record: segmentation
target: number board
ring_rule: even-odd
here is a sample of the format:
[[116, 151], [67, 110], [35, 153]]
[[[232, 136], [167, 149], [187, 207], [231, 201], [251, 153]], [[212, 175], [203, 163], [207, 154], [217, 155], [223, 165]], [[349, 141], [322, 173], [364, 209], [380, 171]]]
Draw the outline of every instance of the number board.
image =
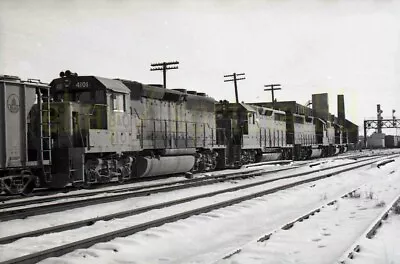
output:
[[75, 86], [77, 87], [75, 88], [89, 88], [89, 82], [87, 81], [80, 81], [82, 82], [77, 82]]

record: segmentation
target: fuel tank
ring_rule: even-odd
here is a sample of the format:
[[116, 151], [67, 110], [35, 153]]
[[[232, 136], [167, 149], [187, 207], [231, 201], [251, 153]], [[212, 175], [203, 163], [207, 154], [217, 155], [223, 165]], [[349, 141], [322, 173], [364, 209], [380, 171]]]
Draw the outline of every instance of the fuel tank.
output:
[[162, 156], [173, 156], [190, 155], [194, 155], [196, 153], [196, 149], [194, 148], [187, 148], [183, 149], [164, 149], [162, 152]]
[[311, 152], [311, 156], [309, 157], [314, 158], [321, 157], [322, 153], [322, 149], [312, 149]]
[[281, 159], [282, 153], [264, 153], [263, 152], [262, 157], [260, 162], [271, 161], [277, 160]]
[[181, 173], [187, 172], [193, 168], [195, 160], [195, 156], [187, 155], [185, 156], [164, 156], [157, 158], [142, 157], [138, 157], [136, 161], [137, 175], [136, 177], [146, 177], [162, 175], [170, 174]]

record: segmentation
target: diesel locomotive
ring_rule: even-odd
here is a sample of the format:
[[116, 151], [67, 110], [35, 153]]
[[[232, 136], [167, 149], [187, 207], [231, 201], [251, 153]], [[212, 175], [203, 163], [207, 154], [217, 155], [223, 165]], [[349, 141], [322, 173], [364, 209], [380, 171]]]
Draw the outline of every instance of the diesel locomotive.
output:
[[203, 93], [184, 89], [166, 89], [159, 85], [147, 85], [134, 81], [93, 76], [80, 76], [70, 71], [60, 72], [60, 77], [47, 84], [34, 80], [23, 81], [13, 76], [0, 76], [0, 97], [5, 103], [0, 110], [1, 129], [0, 160], [0, 175], [1, 191], [14, 194], [29, 194], [35, 187], [62, 188], [68, 185], [83, 186], [114, 181], [122, 183], [134, 178], [169, 174], [203, 172], [226, 168], [235, 168], [245, 164], [268, 160], [289, 159], [295, 160], [334, 155], [347, 149], [349, 143], [344, 127], [333, 122], [295, 111], [289, 107], [278, 110], [262, 103], [230, 103], [226, 101], [217, 101]]

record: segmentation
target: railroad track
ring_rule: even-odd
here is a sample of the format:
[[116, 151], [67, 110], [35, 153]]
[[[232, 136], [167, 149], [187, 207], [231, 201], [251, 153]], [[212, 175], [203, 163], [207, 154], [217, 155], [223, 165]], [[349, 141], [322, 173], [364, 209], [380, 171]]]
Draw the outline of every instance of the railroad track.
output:
[[[31, 199], [34, 197], [39, 197], [53, 195], [78, 191], [83, 189], [78, 187], [68, 186], [62, 189], [38, 189], [34, 190], [32, 194], [26, 196], [14, 195], [10, 195], [0, 194], [0, 203], [4, 203], [5, 202], [14, 200], [27, 199]], [[277, 161], [270, 161], [252, 164], [245, 165], [241, 168], [245, 168], [258, 167], [268, 165], [277, 165], [279, 164], [284, 165], [294, 162], [291, 160], [279, 160]], [[156, 180], [160, 180], [167, 179], [171, 177], [171, 175], [163, 175], [161, 176], [157, 176], [141, 178], [133, 179], [124, 183], [126, 184], [135, 183], [150, 182]], [[368, 157], [378, 156], [379, 154], [370, 155], [366, 154], [361, 155], [357, 153], [358, 154], [348, 154], [344, 153], [339, 155], [334, 159], [354, 159]], [[86, 188], [87, 191], [116, 186], [121, 186], [121, 184], [115, 181], [107, 183], [94, 185]], [[307, 165], [314, 162], [322, 162], [328, 158], [318, 158], [303, 162], [302, 162], [297, 165]], [[175, 175], [176, 178], [183, 175]], [[0, 209], [4, 208], [0, 204], [0, 208]]]
[[[36, 190], [33, 194], [25, 196], [15, 195], [0, 195], [0, 209], [7, 208], [2, 205], [6, 203], [15, 200], [19, 200], [18, 202], [22, 202], [20, 200], [29, 200], [46, 201], [46, 200], [50, 201], [53, 199], [62, 199], [65, 197], [69, 198], [72, 197], [79, 197], [90, 196], [91, 194], [95, 195], [101, 193], [113, 192], [128, 190], [134, 187], [127, 187], [117, 182], [111, 182], [107, 183], [94, 185], [88, 188], [81, 188], [70, 186], [68, 186], [62, 189], [58, 189], [54, 190], [50, 189], [40, 189]], [[157, 180], [164, 180], [169, 179], [174, 176], [175, 177], [184, 177], [187, 175], [178, 174], [176, 175], [169, 175], [146, 177], [127, 181], [123, 184], [134, 184], [146, 182], [151, 182]], [[80, 193], [67, 195], [53, 196], [49, 195], [54, 195], [72, 192], [81, 191], [86, 190], [87, 192]], [[230, 175], [238, 172], [232, 172], [230, 173], [223, 173], [219, 175]], [[175, 181], [179, 183], [190, 180], [184, 179]], [[157, 183], [156, 186], [161, 186], [169, 183]], [[118, 186], [121, 188], [109, 189], [105, 189], [116, 186]], [[40, 197], [44, 196], [50, 196], [43, 199]], [[195, 178], [196, 174], [193, 175]]]
[[[64, 196], [51, 197], [51, 195], [55, 195], [60, 194], [74, 192], [82, 190], [82, 188], [75, 187], [71, 186], [68, 186], [62, 189], [37, 189], [31, 194], [26, 196], [14, 195], [10, 195], [0, 194], [0, 209], [8, 208], [8, 206], [3, 206], [1, 205], [13, 200], [19, 200], [23, 199], [30, 200], [37, 200], [34, 198], [39, 197], [48, 196], [50, 202], [52, 198], [53, 199], [63, 199]], [[76, 197], [82, 197], [89, 196], [89, 193], [97, 194], [102, 193], [102, 189], [116, 186], [120, 186], [122, 190], [130, 188], [121, 186], [121, 184], [117, 182], [110, 182], [108, 183], [93, 185], [83, 190], [88, 190], [87, 194], [83, 193], [76, 194]], [[294, 162], [291, 160], [280, 160], [276, 161], [270, 161], [245, 165], [241, 168], [256, 168], [261, 166], [270, 165], [279, 165], [277, 164], [286, 165]], [[156, 176], [135, 179], [125, 182], [125, 184], [132, 184], [146, 182], [150, 182], [156, 180], [162, 180], [167, 179], [171, 177], [171, 175], [164, 175], [160, 176]], [[383, 154], [365, 154], [361, 155], [358, 153], [354, 154], [340, 154], [332, 160], [348, 159], [352, 159], [356, 160], [362, 158], [378, 156]], [[329, 161], [329, 158], [318, 158], [301, 162], [296, 162], [295, 166], [305, 166], [311, 164], [318, 165], [323, 163]], [[104, 192], [111, 192], [114, 190], [104, 190]], [[175, 177], [182, 177], [182, 175], [175, 175]], [[67, 198], [71, 198], [68, 195]], [[94, 191], [99, 189], [99, 191]], [[37, 201], [40, 203], [40, 200]]]
[[[255, 240], [258, 243], [264, 242], [269, 240], [273, 235], [275, 233], [280, 231], [281, 230], [288, 230], [292, 228], [296, 223], [298, 223], [302, 222], [319, 213], [323, 209], [326, 207], [331, 206], [337, 203], [339, 199], [344, 198], [353, 193], [357, 191], [360, 187], [355, 188], [351, 190], [351, 191], [339, 196], [339, 197], [328, 202], [323, 205], [318, 207], [295, 219], [282, 225], [279, 229], [276, 229], [262, 236]], [[241, 247], [231, 251], [231, 252], [225, 254], [222, 258], [217, 260], [212, 263], [215, 264], [221, 261], [222, 260], [227, 260], [234, 256], [235, 255], [240, 253], [246, 245], [247, 245], [254, 242], [252, 241], [242, 246]]]
[[[257, 170], [252, 170], [249, 172], [231, 173], [227, 176], [215, 176], [215, 178], [200, 178], [167, 183], [169, 186], [161, 185], [163, 186], [154, 185], [143, 190], [142, 187], [135, 187], [120, 189], [117, 192], [113, 191], [113, 195], [96, 197], [80, 200], [67, 201], [54, 204], [41, 205], [25, 208], [12, 209], [0, 212], [0, 221], [9, 221], [9, 220], [25, 218], [31, 216], [52, 213], [76, 208], [86, 206], [123, 200], [129, 198], [144, 196], [162, 192], [167, 192], [189, 188], [202, 186], [217, 183], [223, 181], [227, 181], [258, 176], [291, 169], [292, 167], [282, 169], [264, 172]], [[296, 173], [285, 176], [265, 180], [258, 182], [245, 185], [241, 188], [249, 188], [258, 184], [262, 184], [285, 179], [302, 176], [315, 172], [324, 171], [344, 166], [356, 164], [377, 159], [375, 157], [362, 160], [320, 169], [318, 170]], [[25, 206], [29, 204], [37, 204], [42, 203], [35, 200], [26, 202], [22, 201], [19, 203], [11, 203], [2, 205], [1, 209], [7, 209], [17, 207]], [[40, 200], [44, 203], [45, 202], [52, 201], [50, 197], [47, 197]], [[77, 196], [76, 195], [65, 197], [64, 195], [62, 199], [68, 198], [85, 197], [83, 196]], [[181, 185], [174, 185], [179, 183]]]
[[[2, 262], [2, 264], [17, 263], [30, 263], [37, 262], [50, 257], [55, 257], [63, 255], [77, 249], [83, 248], [87, 248], [95, 244], [102, 242], [106, 242], [118, 237], [125, 237], [136, 233], [142, 231], [168, 223], [187, 218], [195, 215], [209, 212], [221, 208], [229, 206], [248, 200], [270, 194], [304, 184], [320, 180], [326, 178], [348, 171], [369, 165], [375, 162], [379, 159], [377, 159], [365, 161], [360, 164], [345, 165], [347, 168], [340, 169], [333, 172], [328, 172], [323, 174], [282, 185], [272, 188], [266, 189], [262, 188], [262, 191], [253, 192], [253, 193], [201, 207], [185, 211], [151, 221], [124, 228], [99, 235], [70, 243], [20, 257]], [[30, 231], [29, 233], [19, 234], [19, 238], [14, 237], [7, 242], [24, 237], [34, 235]], [[70, 223], [71, 226], [64, 225], [63, 230], [70, 230], [75, 223]], [[234, 188], [227, 189], [228, 192], [241, 189], [241, 185]], [[183, 202], [187, 202], [187, 199], [199, 199], [204, 197], [204, 194], [200, 197], [194, 198], [187, 197]], [[165, 207], [165, 203], [157, 205], [160, 208]], [[209, 196], [207, 197], [218, 194], [214, 192], [207, 194]], [[183, 201], [172, 201], [177, 204]], [[260, 182], [256, 185], [260, 185], [265, 184]]]
[[[248, 171], [236, 172], [232, 172], [220, 174], [213, 175], [206, 177], [178, 180], [168, 182], [148, 184], [148, 185], [135, 186], [131, 186], [113, 189], [109, 189], [97, 190], [80, 193], [58, 196], [47, 197], [32, 199], [25, 199], [14, 202], [11, 202], [0, 204], [0, 209], [5, 209], [13, 207], [26, 206], [32, 204], [37, 204], [57, 201], [58, 200], [87, 197], [93, 196], [101, 194], [110, 194], [121, 193], [131, 191], [137, 191], [168, 186], [193, 183], [204, 181], [212, 179], [223, 179], [230, 176], [238, 175], [244, 175], [249, 174], [260, 171], [260, 169], [249, 169]], [[300, 166], [292, 166], [264, 172], [267, 174], [298, 168]]]
[[[67, 186], [61, 189], [52, 189], [40, 188], [36, 189], [30, 194], [22, 196], [18, 194], [14, 195], [9, 195], [4, 193], [0, 194], [0, 204], [8, 201], [24, 199], [32, 199], [32, 198], [59, 194], [73, 192], [82, 190], [86, 190], [88, 191], [117, 186], [124, 186], [117, 181], [111, 181], [111, 182], [95, 184], [84, 188], [82, 187]], [[173, 177], [183, 177], [186, 175], [179, 174], [174, 175], [167, 175], [155, 176], [139, 178], [132, 179], [123, 183], [126, 184], [133, 184], [145, 182], [151, 182], [151, 181], [167, 179]]]
[[[351, 199], [356, 199], [361, 196], [356, 196], [358, 190], [362, 189], [364, 184], [342, 196], [327, 203], [283, 225], [279, 228], [262, 236], [255, 240], [245, 244], [239, 248], [232, 250], [219, 259], [211, 263], [232, 263], [229, 261], [238, 262], [244, 261], [241, 259], [229, 260], [234, 256], [241, 253], [245, 247], [249, 246], [251, 248], [245, 252], [248, 254], [244, 259], [253, 257], [251, 252], [257, 252], [258, 256], [264, 254], [257, 251], [257, 247], [253, 247], [258, 243], [265, 242], [273, 238], [276, 233], [282, 230], [289, 230], [299, 223], [309, 219], [313, 216], [318, 214], [325, 208], [337, 204], [342, 199], [348, 198]], [[400, 206], [400, 196], [399, 194], [373, 222], [367, 230], [362, 236], [368, 239], [372, 239], [375, 235], [383, 223], [388, 218], [391, 211], [398, 206]], [[339, 262], [341, 264], [348, 263], [352, 263], [350, 260], [354, 258], [362, 249], [362, 243], [358, 242], [351, 246], [343, 256]], [[287, 243], [292, 240], [288, 236], [279, 234], [277, 238], [272, 241], [271, 247], [276, 247], [276, 243], [283, 237]], [[306, 234], [297, 230], [293, 237], [305, 235], [304, 242], [307, 243], [309, 239]], [[391, 160], [386, 160], [379, 163], [383, 166], [393, 161]], [[269, 254], [279, 254], [282, 252], [280, 251], [269, 250]], [[295, 260], [302, 262], [305, 260], [303, 255], [303, 258], [299, 257]], [[294, 238], [295, 243], [301, 243], [302, 239], [299, 242], [298, 238]], [[269, 259], [269, 255], [265, 255], [266, 258], [274, 263], [274, 259]], [[317, 255], [316, 259], [313, 259], [312, 263], [316, 263], [315, 261], [319, 259]], [[299, 247], [295, 247], [292, 252], [299, 250]], [[285, 247], [290, 248], [290, 244], [285, 244]], [[290, 255], [291, 251], [288, 250], [288, 252], [282, 251]], [[264, 245], [259, 248], [265, 248], [265, 245]], [[316, 224], [312, 224], [313, 228]]]
[[384, 222], [386, 220], [387, 220], [390, 214], [394, 209], [396, 206], [400, 206], [400, 195], [395, 198], [375, 220], [365, 232], [361, 237], [362, 239], [360, 239], [350, 247], [340, 259], [337, 263], [343, 264], [348, 263], [357, 256], [358, 253], [362, 251], [362, 240], [364, 238], [369, 239], [373, 239], [377, 232]]

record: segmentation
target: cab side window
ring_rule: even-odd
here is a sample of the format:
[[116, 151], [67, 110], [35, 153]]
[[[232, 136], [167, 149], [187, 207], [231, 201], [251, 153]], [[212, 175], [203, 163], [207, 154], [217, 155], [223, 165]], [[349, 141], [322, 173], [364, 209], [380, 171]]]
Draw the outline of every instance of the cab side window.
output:
[[112, 110], [115, 112], [124, 112], [126, 111], [125, 94], [117, 93], [113, 93], [112, 96]]

